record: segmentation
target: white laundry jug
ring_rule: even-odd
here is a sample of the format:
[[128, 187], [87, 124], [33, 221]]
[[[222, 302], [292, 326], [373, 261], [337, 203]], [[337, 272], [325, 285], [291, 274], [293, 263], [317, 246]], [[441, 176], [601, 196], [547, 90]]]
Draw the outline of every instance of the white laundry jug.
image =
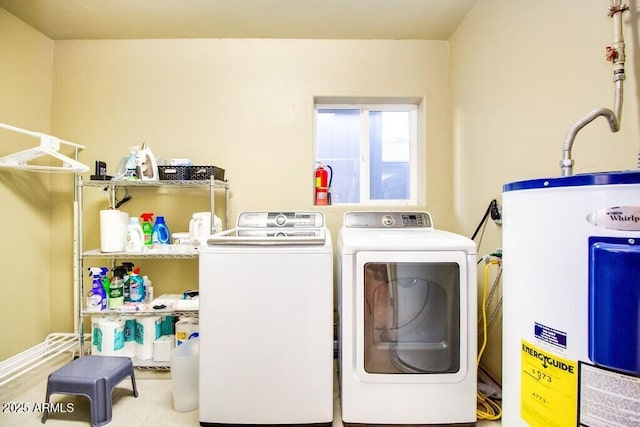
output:
[[189, 237], [192, 245], [199, 245], [205, 242], [208, 236], [212, 234], [211, 227], [211, 212], [198, 212], [193, 214], [189, 224]]

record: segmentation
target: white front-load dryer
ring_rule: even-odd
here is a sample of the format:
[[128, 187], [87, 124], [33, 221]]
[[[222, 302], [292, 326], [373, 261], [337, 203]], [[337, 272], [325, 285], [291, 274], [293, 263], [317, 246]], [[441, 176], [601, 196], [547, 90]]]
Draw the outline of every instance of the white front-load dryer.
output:
[[338, 295], [340, 334], [339, 378], [342, 421], [348, 424], [450, 424], [473, 425], [476, 421], [476, 353], [477, 349], [476, 284], [476, 247], [473, 241], [463, 236], [433, 228], [430, 215], [425, 212], [347, 212], [338, 239]]

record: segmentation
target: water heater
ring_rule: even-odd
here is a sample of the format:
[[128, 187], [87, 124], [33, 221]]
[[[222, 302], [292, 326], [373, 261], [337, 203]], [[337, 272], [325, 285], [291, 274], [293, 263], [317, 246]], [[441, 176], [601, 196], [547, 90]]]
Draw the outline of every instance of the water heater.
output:
[[640, 240], [640, 171], [589, 174], [507, 183], [503, 190], [503, 425], [561, 427], [581, 425], [593, 427], [608, 426], [638, 426], [640, 421]]

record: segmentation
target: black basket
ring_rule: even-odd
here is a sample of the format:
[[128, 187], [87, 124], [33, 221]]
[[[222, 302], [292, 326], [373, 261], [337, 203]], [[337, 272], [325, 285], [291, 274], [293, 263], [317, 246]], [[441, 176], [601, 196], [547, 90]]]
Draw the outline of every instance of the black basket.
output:
[[224, 176], [225, 170], [214, 166], [189, 166], [190, 170], [189, 177], [190, 180], [209, 180], [212, 175], [215, 180], [224, 181]]
[[190, 166], [158, 166], [159, 180], [190, 180]]

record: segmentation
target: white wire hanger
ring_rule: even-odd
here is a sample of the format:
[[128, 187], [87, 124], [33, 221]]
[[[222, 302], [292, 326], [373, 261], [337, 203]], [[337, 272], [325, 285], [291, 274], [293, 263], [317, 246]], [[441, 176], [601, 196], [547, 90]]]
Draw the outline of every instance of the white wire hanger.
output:
[[[68, 145], [73, 147], [77, 150], [86, 148], [84, 146], [60, 139], [50, 135], [26, 130], [5, 124], [0, 123], [0, 127], [12, 131], [39, 138], [40, 142], [39, 146], [8, 155], [0, 158], [0, 167], [4, 167], [18, 169], [41, 172], [65, 172], [74, 173], [87, 172], [89, 167], [71, 158], [64, 155], [59, 152], [60, 144]], [[61, 165], [41, 165], [30, 163], [32, 160], [49, 155], [62, 163]]]

